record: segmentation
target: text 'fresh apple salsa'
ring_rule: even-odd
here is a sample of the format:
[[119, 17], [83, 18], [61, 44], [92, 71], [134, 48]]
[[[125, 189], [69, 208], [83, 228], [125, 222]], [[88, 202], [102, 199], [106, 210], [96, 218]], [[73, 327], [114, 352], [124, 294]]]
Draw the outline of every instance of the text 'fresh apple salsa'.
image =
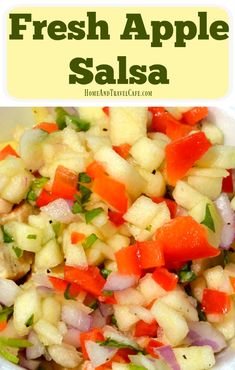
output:
[[0, 356], [29, 370], [68, 369], [97, 370], [202, 370], [211, 368], [215, 363], [215, 355], [229, 345], [235, 346], [235, 243], [235, 206], [234, 187], [235, 147], [223, 145], [223, 132], [209, 119], [207, 107], [173, 108], [164, 107], [134, 108], [57, 108], [34, 108], [35, 124], [30, 128], [16, 127], [13, 140], [0, 146]]

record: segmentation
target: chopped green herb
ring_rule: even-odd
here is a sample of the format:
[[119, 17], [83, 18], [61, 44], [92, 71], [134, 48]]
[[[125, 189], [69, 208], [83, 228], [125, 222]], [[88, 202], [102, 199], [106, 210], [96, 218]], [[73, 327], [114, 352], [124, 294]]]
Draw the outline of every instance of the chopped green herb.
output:
[[88, 188], [82, 185], [79, 185], [79, 189], [81, 193], [81, 203], [83, 204], [88, 202], [92, 193], [92, 191]]
[[103, 295], [106, 296], [110, 297], [113, 296], [113, 291], [105, 290], [104, 292], [103, 290]]
[[85, 248], [83, 249], [87, 249], [91, 247], [95, 242], [98, 238], [96, 235], [96, 234], [93, 233], [89, 235], [82, 244], [82, 246]]
[[227, 250], [223, 250], [223, 263], [224, 267], [230, 262], [229, 259], [229, 251]]
[[4, 226], [1, 226], [1, 228], [3, 235], [3, 239], [4, 243], [12, 243], [14, 240], [12, 236], [7, 232], [5, 231]]
[[117, 325], [117, 321], [114, 315], [112, 315], [111, 318], [111, 324], [117, 327], [119, 327]]
[[36, 240], [37, 239], [37, 235], [35, 234], [28, 234], [27, 236], [27, 240], [28, 239]]
[[72, 115], [68, 115], [68, 113], [65, 117], [65, 119], [66, 125], [71, 126], [77, 131], [88, 131], [90, 127], [90, 123], [89, 122], [79, 118], [78, 116]]
[[27, 195], [26, 199], [29, 201], [33, 201], [33, 202], [37, 200], [37, 196], [34, 190], [30, 189]]
[[86, 211], [85, 216], [86, 223], [88, 224], [96, 217], [101, 213], [103, 212], [103, 208], [99, 207], [88, 211]]
[[108, 269], [104, 268], [100, 270], [102, 276], [106, 279], [107, 279], [107, 278], [110, 274], [112, 271]]
[[76, 300], [75, 298], [71, 296], [70, 291], [71, 284], [69, 283], [66, 288], [66, 289], [64, 293], [64, 298], [68, 300]]
[[61, 223], [60, 222], [56, 222], [52, 224], [52, 227], [56, 237], [58, 237], [58, 236], [60, 232], [61, 227]]
[[96, 310], [99, 306], [99, 302], [96, 300], [94, 300], [89, 306], [91, 309]]
[[182, 283], [188, 283], [196, 279], [196, 274], [191, 270], [189, 262], [188, 264], [185, 264], [182, 269], [178, 272], [179, 281]]
[[46, 183], [48, 182], [49, 178], [45, 177], [39, 177], [41, 178], [36, 178], [33, 182], [32, 188], [33, 186], [33, 188], [37, 188], [39, 189], [43, 188]]
[[0, 345], [9, 347], [18, 348], [27, 348], [32, 346], [32, 342], [31, 344], [28, 340], [15, 338], [0, 337]]
[[80, 175], [79, 176], [78, 179], [79, 177], [79, 182], [85, 183], [89, 183], [91, 182], [91, 178], [87, 173], [83, 172], [82, 172], [78, 174]]
[[84, 211], [84, 209], [82, 205], [77, 201], [75, 201], [72, 207], [72, 213], [76, 214], [83, 213]]
[[132, 363], [129, 363], [128, 366], [129, 370], [146, 370], [148, 369], [142, 366], [137, 365]]
[[15, 253], [17, 257], [17, 258], [21, 258], [23, 254], [23, 250], [16, 246], [13, 246], [12, 248]]
[[34, 321], [34, 315], [33, 313], [25, 323], [25, 326], [28, 327], [32, 326]]
[[210, 208], [210, 204], [207, 204], [206, 207], [205, 215], [204, 219], [201, 223], [214, 232], [215, 232], [215, 228], [214, 221], [211, 215]]
[[56, 117], [56, 122], [60, 130], [63, 130], [66, 126], [66, 117], [68, 114], [65, 109], [64, 109], [61, 107], [57, 107], [56, 109], [55, 107]]
[[141, 353], [145, 353], [145, 351], [141, 350], [139, 346], [136, 343], [136, 347], [131, 345], [119, 342], [110, 338], [108, 338], [104, 341], [102, 341], [98, 342], [100, 346], [104, 346], [116, 348], [128, 348], [137, 351]]
[[0, 347], [0, 356], [6, 359], [6, 360], [15, 364], [18, 364], [19, 362], [19, 358], [11, 353], [7, 351], [1, 346]]
[[203, 310], [202, 311], [202, 307], [200, 303], [201, 302], [197, 302], [197, 306], [196, 308], [198, 313], [199, 321], [207, 321], [206, 318], [206, 316]]
[[1, 310], [0, 313], [0, 322], [5, 321], [6, 321], [12, 316], [13, 312], [13, 306], [9, 307], [7, 307]]

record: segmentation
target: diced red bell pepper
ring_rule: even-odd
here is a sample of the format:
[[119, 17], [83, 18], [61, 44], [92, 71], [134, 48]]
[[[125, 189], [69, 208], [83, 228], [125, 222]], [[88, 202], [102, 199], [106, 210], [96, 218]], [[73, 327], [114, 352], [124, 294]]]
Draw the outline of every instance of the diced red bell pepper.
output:
[[11, 156], [19, 157], [15, 150], [10, 146], [12, 145], [7, 145], [1, 150], [0, 151], [0, 160], [2, 160], [6, 158], [6, 157], [10, 155]]
[[230, 281], [233, 289], [234, 292], [235, 290], [235, 277], [230, 277]]
[[136, 243], [137, 247], [137, 255], [139, 259], [139, 263], [141, 268], [144, 269], [155, 268], [153, 267], [163, 266], [165, 262], [161, 243], [157, 242], [159, 241], [154, 241], [151, 240], [143, 242], [138, 242]]
[[131, 145], [129, 144], [123, 144], [119, 146], [113, 146], [113, 150], [115, 150], [115, 152], [119, 154], [122, 158], [126, 159], [128, 157], [130, 149], [131, 149]]
[[208, 113], [208, 108], [206, 107], [195, 107], [184, 113], [183, 114], [182, 119], [186, 124], [194, 126], [196, 124], [203, 119], [207, 117]]
[[105, 296], [104, 294], [100, 296], [99, 295], [98, 299], [100, 302], [108, 304], [116, 304], [117, 302], [116, 298], [115, 298], [114, 294], [111, 296]]
[[58, 125], [55, 123], [42, 122], [40, 123], [35, 126], [34, 125], [34, 129], [40, 129], [44, 131], [45, 131], [50, 134], [50, 133], [58, 131], [59, 129]]
[[83, 355], [83, 358], [87, 360], [89, 359], [86, 349], [85, 342], [88, 341], [93, 341], [95, 342], [100, 341], [104, 341], [105, 339], [101, 329], [97, 328], [95, 328], [88, 332], [84, 332], [80, 333], [80, 342]]
[[52, 276], [49, 276], [49, 280], [55, 290], [56, 291], [63, 294], [66, 290], [68, 286], [68, 284], [70, 284], [70, 286], [69, 290], [70, 296], [75, 297], [82, 291], [81, 287], [77, 284], [73, 283], [70, 283], [67, 281], [63, 279]]
[[73, 200], [74, 199], [74, 195], [78, 192], [77, 188], [78, 180], [78, 175], [73, 171], [63, 166], [59, 165], [56, 170], [54, 180], [52, 186], [52, 194], [61, 197], [61, 198]]
[[150, 337], [157, 337], [158, 324], [157, 324], [156, 320], [154, 320], [150, 323], [147, 323], [141, 320], [136, 323], [134, 334], [135, 337], [147, 336]]
[[233, 193], [234, 189], [233, 191], [233, 173], [232, 169], [228, 169], [230, 170], [226, 170], [230, 173], [229, 174], [228, 176], [223, 178], [222, 185], [222, 192], [231, 193]]
[[94, 266], [87, 266], [89, 267], [84, 269], [82, 268], [70, 266], [65, 265], [64, 270], [64, 276], [65, 280], [69, 282], [78, 284], [82, 289], [83, 290], [97, 297], [102, 295], [102, 289], [106, 281], [100, 273], [100, 271], [98, 267]]
[[108, 212], [109, 220], [117, 227], [121, 226], [125, 221], [123, 218], [123, 214], [121, 213], [109, 210]]
[[176, 274], [169, 272], [166, 268], [162, 267], [159, 267], [153, 272], [152, 277], [164, 290], [169, 291], [174, 290], [176, 287], [178, 281], [178, 277]]
[[118, 271], [123, 274], [132, 275], [132, 274], [140, 276], [141, 274], [141, 270], [139, 261], [138, 256], [138, 248], [136, 244], [125, 247], [116, 252], [115, 255], [118, 268]]
[[151, 128], [153, 131], [161, 132], [165, 134], [166, 132], [167, 127], [171, 121], [172, 122], [178, 124], [179, 121], [178, 121], [168, 112], [163, 108], [161, 107], [156, 107], [156, 109], [152, 110], [153, 115], [152, 119]]
[[148, 344], [146, 348], [147, 353], [151, 355], [153, 357], [158, 359], [159, 357], [159, 356], [154, 349], [157, 348], [158, 348], [164, 345], [164, 344], [156, 340], [152, 339], [151, 339]]
[[93, 179], [101, 176], [105, 174], [105, 170], [103, 166], [99, 163], [95, 161], [94, 161], [88, 165], [86, 169], [86, 173]]
[[212, 246], [208, 243], [207, 236], [207, 232], [205, 228], [201, 225], [196, 222], [192, 217], [188, 216], [179, 216], [165, 224], [157, 230], [156, 235], [156, 240], [162, 244], [166, 264], [173, 262], [186, 261], [202, 258], [206, 258], [218, 256], [220, 254], [220, 250]]
[[125, 185], [118, 181], [106, 175], [104, 175], [94, 179], [92, 190], [97, 194], [111, 206], [115, 208], [118, 212], [123, 213], [127, 212], [128, 204], [128, 198], [126, 193], [126, 189]]
[[170, 185], [175, 185], [178, 180], [184, 177], [189, 170], [194, 164], [198, 160], [203, 156], [211, 146], [211, 144], [208, 140], [203, 132], [196, 133], [169, 143], [166, 147], [166, 164], [167, 178]]
[[108, 116], [109, 116], [109, 107], [103, 107], [102, 109], [104, 113]]
[[85, 234], [74, 231], [74, 232], [71, 233], [71, 242], [72, 244], [76, 244], [83, 240], [84, 240], [85, 236]]
[[186, 136], [193, 130], [192, 126], [180, 123], [175, 120], [176, 121], [170, 120], [172, 121], [167, 122], [166, 131], [166, 135], [172, 140], [176, 140]]
[[44, 206], [53, 201], [59, 198], [59, 196], [52, 194], [43, 189], [38, 197], [36, 201], [36, 204], [39, 208]]
[[4, 330], [6, 328], [8, 323], [7, 320], [2, 320], [4, 321], [0, 321], [0, 332]]
[[225, 314], [230, 311], [231, 307], [231, 299], [229, 295], [227, 293], [216, 290], [210, 289], [205, 288], [203, 292], [202, 303], [202, 308], [206, 314]]
[[166, 202], [166, 204], [170, 212], [171, 218], [174, 218], [176, 215], [177, 210], [177, 206], [176, 202], [170, 199], [169, 199], [162, 197], [153, 197], [151, 198], [153, 202], [157, 203], [157, 204], [162, 202]]

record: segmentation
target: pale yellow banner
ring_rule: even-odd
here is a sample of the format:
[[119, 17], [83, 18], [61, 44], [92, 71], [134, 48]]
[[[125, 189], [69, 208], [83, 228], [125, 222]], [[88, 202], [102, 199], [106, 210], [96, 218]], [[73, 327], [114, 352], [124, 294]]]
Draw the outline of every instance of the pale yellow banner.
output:
[[[229, 83], [229, 38], [222, 40], [216, 40], [210, 36], [217, 25], [212, 23], [219, 20], [228, 23], [228, 15], [222, 8], [190, 7], [156, 7], [130, 8], [96, 7], [92, 8], [82, 7], [33, 7], [12, 9], [8, 18], [7, 65], [7, 86], [9, 94], [17, 98], [30, 99], [138, 99], [156, 99], [160, 98], [191, 99], [211, 99], [223, 97], [228, 93]], [[127, 24], [127, 14], [140, 14], [142, 21], [142, 37], [144, 31], [145, 39], [120, 39]], [[184, 34], [197, 32], [193, 39], [185, 40], [186, 47], [175, 46], [175, 42], [179, 44], [183, 42], [179, 33], [177, 42], [176, 27], [177, 21], [187, 21], [194, 22], [195, 28], [191, 23], [189, 30], [185, 24]], [[107, 39], [94, 39], [90, 29], [93, 15], [88, 17], [87, 13], [96, 13], [96, 22], [103, 20], [108, 26], [99, 23], [96, 28], [97, 35]], [[16, 18], [13, 14], [25, 14], [25, 19], [21, 18], [19, 22], [21, 29], [17, 31]], [[200, 22], [198, 12], [206, 13], [207, 19]], [[208, 33], [208, 39], [198, 39], [198, 34]], [[82, 39], [74, 39], [74, 33], [69, 29], [77, 27], [76, 37]], [[18, 32], [24, 39], [14, 39], [11, 35], [15, 36]], [[159, 31], [157, 21], [166, 21], [170, 24], [163, 22]], [[159, 32], [165, 40], [158, 40]], [[141, 23], [135, 36], [139, 35]], [[77, 20], [77, 25], [69, 23]], [[156, 46], [162, 41], [162, 47]], [[85, 59], [87, 66], [81, 63]], [[54, 21], [62, 21], [55, 25]], [[103, 79], [106, 84], [99, 83]], [[101, 63], [108, 66], [100, 67]], [[131, 26], [136, 27], [135, 21]], [[136, 77], [132, 76], [133, 69]], [[132, 67], [136, 65], [141, 67]]]

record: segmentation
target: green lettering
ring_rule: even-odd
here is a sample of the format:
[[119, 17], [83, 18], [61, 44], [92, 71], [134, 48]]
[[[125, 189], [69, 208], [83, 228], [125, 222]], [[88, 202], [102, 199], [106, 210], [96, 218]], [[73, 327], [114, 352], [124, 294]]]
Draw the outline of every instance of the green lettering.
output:
[[228, 38], [229, 26], [226, 22], [220, 20], [212, 23], [210, 27], [210, 33], [212, 37], [216, 40], [224, 40]]
[[65, 32], [67, 31], [67, 27], [65, 23], [59, 20], [54, 20], [56, 21], [52, 21], [48, 26], [48, 33], [49, 37], [53, 39], [54, 40], [62, 40], [66, 38]]
[[8, 15], [11, 20], [11, 33], [9, 36], [9, 38], [10, 40], [23, 39], [23, 35], [19, 32], [22, 30], [26, 30], [26, 28], [27, 28], [25, 24], [21, 24], [21, 22], [19, 21], [23, 20], [26, 22], [31, 22], [32, 16], [31, 14], [27, 13], [13, 13]]
[[131, 84], [143, 84], [145, 83], [147, 79], [145, 74], [143, 73], [146, 72], [146, 66], [142, 65], [143, 66], [135, 65], [134, 65], [130, 67], [130, 74], [133, 76], [129, 78], [130, 85]]
[[154, 64], [156, 65], [151, 65], [149, 68], [150, 71], [152, 71], [149, 75], [148, 79], [149, 83], [156, 85], [157, 84], [169, 84], [170, 81], [169, 81], [166, 67], [162, 65], [158, 64]]
[[98, 72], [95, 77], [96, 84], [97, 83], [101, 85], [108, 84], [115, 84], [116, 82], [116, 80], [114, 78], [114, 71], [112, 67], [112, 66], [105, 64], [101, 64], [96, 67], [97, 72]]
[[117, 81], [118, 84], [127, 84], [128, 82], [128, 80], [126, 74], [126, 68], [127, 70], [126, 61], [126, 57], [124, 56], [118, 56], [117, 58], [119, 65], [119, 77]]
[[140, 40], [149, 39], [149, 35], [147, 34], [143, 20], [141, 14], [137, 13], [138, 14], [133, 14], [129, 13], [131, 14], [126, 14], [127, 21], [123, 33], [120, 37], [120, 39], [122, 39], [129, 40], [134, 38]]
[[[96, 21], [96, 12], [87, 12], [88, 22], [88, 30], [87, 39], [90, 40], [100, 39], [102, 40], [106, 39], [110, 39], [109, 31], [107, 22], [103, 20]], [[96, 32], [96, 28], [99, 27], [100, 31], [100, 35], [99, 36]]]
[[151, 47], [162, 47], [162, 41], [160, 40], [166, 40], [170, 39], [173, 34], [173, 27], [171, 23], [167, 21], [153, 21], [152, 23], [151, 21], [152, 31], [152, 38]]
[[85, 36], [85, 31], [80, 28], [85, 28], [85, 22], [83, 21], [71, 21], [70, 23], [69, 21], [68, 27], [69, 31], [72, 31], [68, 33], [68, 39], [82, 40]]
[[[69, 84], [77, 84], [75, 83], [84, 84], [89, 84], [93, 79], [93, 73], [85, 68], [84, 68], [79, 64], [83, 64], [87, 67], [93, 67], [93, 60], [92, 58], [88, 58], [86, 59], [77, 57], [77, 58], [72, 59], [70, 63], [70, 68], [73, 73], [74, 71], [74, 74], [70, 74], [69, 77]], [[78, 78], [77, 74], [82, 76]]]
[[199, 30], [198, 39], [200, 40], [204, 40], [209, 39], [209, 34], [207, 32], [207, 13], [205, 12], [198, 12], [198, 16], [200, 21], [199, 22]]
[[43, 28], [47, 27], [47, 21], [45, 20], [41, 21], [33, 21], [34, 30], [33, 39], [40, 40], [44, 39], [44, 36], [42, 32]]
[[176, 39], [175, 46], [178, 47], [185, 47], [186, 45], [185, 39], [186, 40], [191, 40], [196, 36], [197, 32], [197, 28], [194, 22], [190, 21], [175, 21], [176, 31]]

